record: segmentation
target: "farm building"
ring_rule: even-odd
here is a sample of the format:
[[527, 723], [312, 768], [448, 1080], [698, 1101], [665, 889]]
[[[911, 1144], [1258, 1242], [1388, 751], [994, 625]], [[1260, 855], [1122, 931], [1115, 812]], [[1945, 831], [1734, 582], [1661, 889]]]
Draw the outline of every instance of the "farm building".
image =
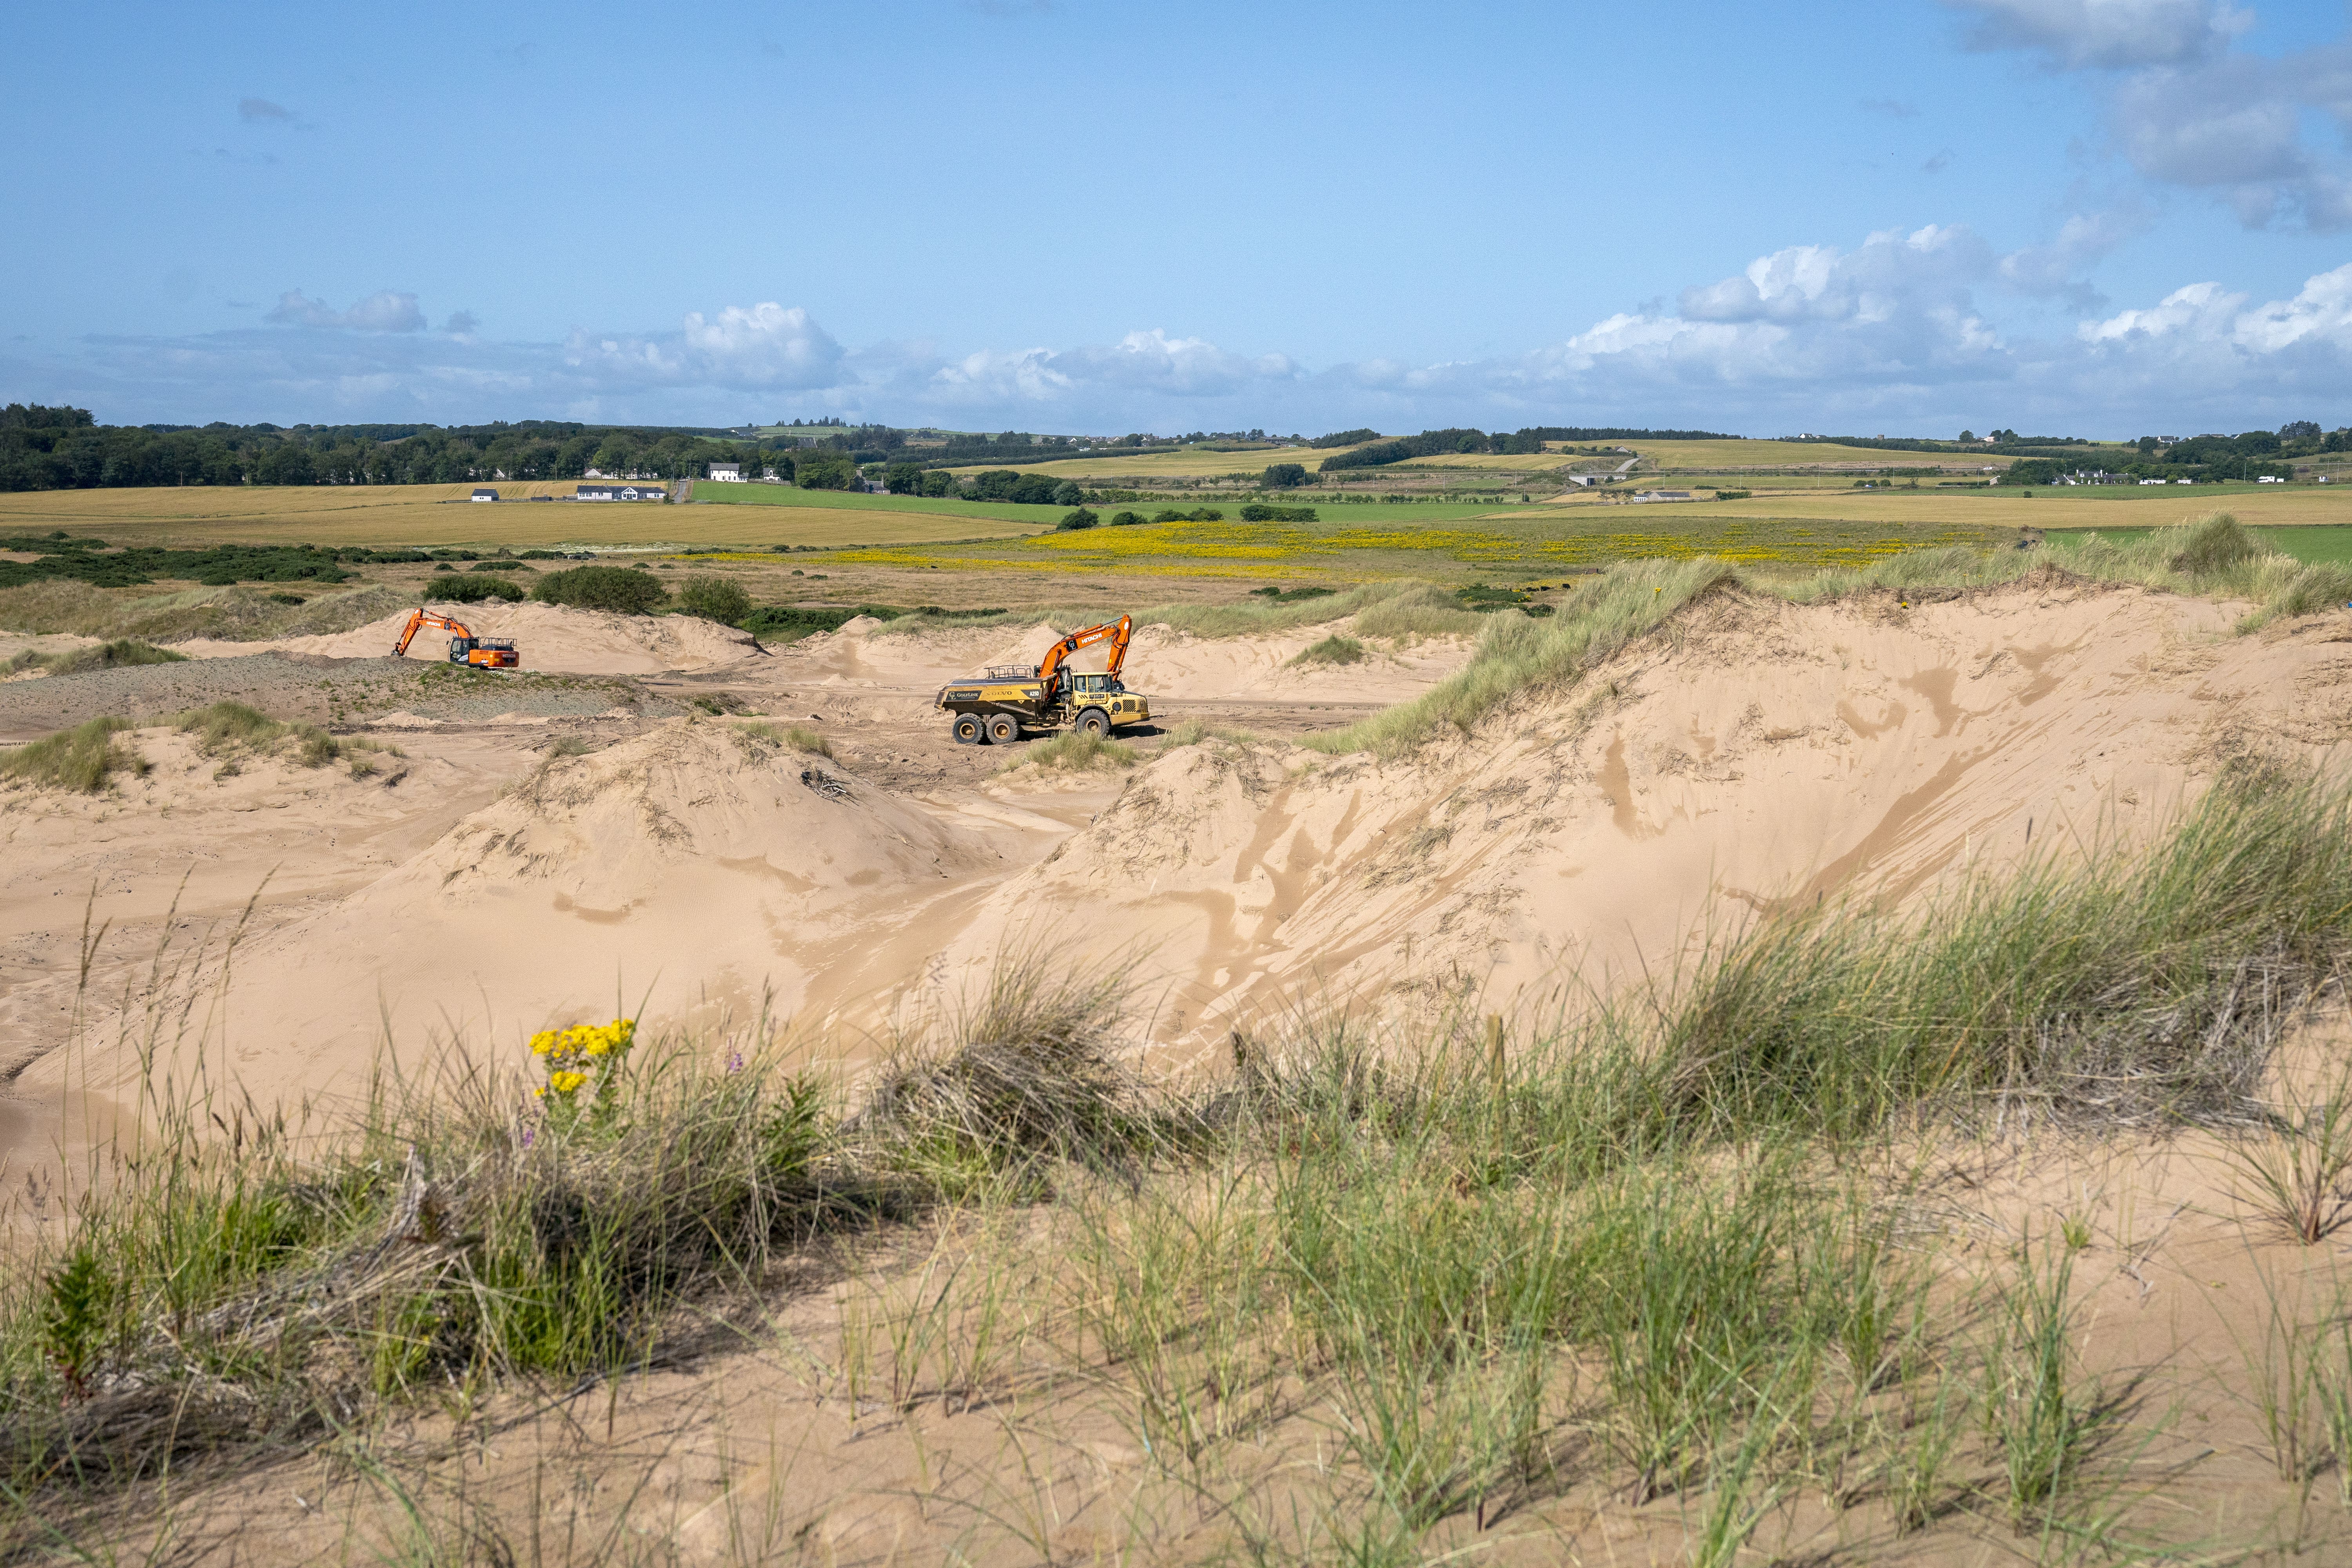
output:
[[742, 482], [744, 478], [740, 463], [719, 463], [714, 462], [708, 465], [708, 478], [713, 481]]
[[1569, 476], [1568, 481], [1570, 485], [1580, 488], [1597, 488], [1605, 482], [1609, 476], [1598, 474], [1580, 474]]
[[494, 488], [485, 487], [477, 487], [472, 490], [469, 500], [475, 502], [497, 502], [500, 499], [499, 493]]
[[583, 483], [576, 487], [575, 499], [584, 501], [646, 500], [661, 500], [667, 498], [663, 487], [625, 484], [593, 484]]
[[1635, 502], [1655, 502], [1685, 501], [1692, 500], [1694, 493], [1686, 489], [1653, 489], [1635, 493], [1631, 499]]

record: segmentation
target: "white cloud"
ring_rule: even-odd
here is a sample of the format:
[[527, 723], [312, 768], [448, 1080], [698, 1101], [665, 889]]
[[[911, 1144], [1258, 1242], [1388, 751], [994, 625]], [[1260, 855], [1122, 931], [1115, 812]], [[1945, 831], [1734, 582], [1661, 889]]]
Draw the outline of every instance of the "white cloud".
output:
[[2002, 283], [2027, 296], [2062, 299], [2077, 310], [2095, 310], [2105, 303], [2104, 297], [2077, 275], [2153, 226], [2154, 209], [2142, 202], [2098, 212], [2070, 216], [2052, 243], [2024, 247], [2001, 258], [1997, 270]]
[[385, 290], [367, 297], [343, 311], [336, 311], [322, 300], [311, 299], [299, 289], [285, 291], [266, 320], [278, 324], [323, 329], [393, 332], [416, 331], [426, 324], [414, 293]]
[[2065, 68], [2111, 68], [2180, 64], [2214, 55], [2251, 23], [2251, 16], [2209, 0], [1945, 0], [1946, 5], [1971, 19], [1966, 37], [1969, 47], [1982, 50], [2025, 50], [2042, 54], [2051, 64]]
[[[944, 353], [929, 343], [886, 343], [847, 352], [804, 310], [771, 303], [687, 314], [677, 332], [647, 334], [575, 332], [564, 342], [495, 342], [467, 332], [251, 329], [179, 339], [98, 339], [37, 364], [12, 348], [0, 360], [0, 396], [75, 401], [117, 421], [415, 419], [445, 423], [564, 416], [696, 425], [827, 411], [910, 423], [1087, 431], [1265, 426], [1289, 429], [1549, 424], [1666, 425], [1738, 430], [1938, 431], [1993, 423], [2116, 436], [2162, 426], [2234, 429], [2331, 414], [2352, 400], [2352, 264], [2315, 276], [2290, 297], [2264, 301], [2204, 280], [2040, 338], [2001, 330], [1979, 305], [1979, 291], [2009, 288], [2065, 291], [2069, 268], [2113, 245], [2141, 219], [2132, 211], [2078, 215], [2048, 244], [2000, 257], [1968, 228], [1943, 225], [1870, 235], [1854, 248], [1795, 245], [1762, 257], [1729, 277], [1684, 291], [1679, 308], [1613, 313], [1559, 341], [1496, 358], [1417, 363], [1373, 356], [1310, 372], [1282, 353], [1250, 354], [1164, 329], [1139, 330], [1106, 343]], [[295, 292], [277, 312], [299, 329], [404, 321], [409, 304], [339, 311]]]
[[1968, 39], [1977, 48], [2025, 51], [2056, 70], [2109, 72], [2105, 110], [2115, 147], [2137, 173], [2153, 181], [2210, 193], [2252, 227], [2288, 220], [2322, 232], [2352, 226], [2352, 180], [2338, 147], [2322, 144], [2307, 122], [2315, 111], [2335, 119], [2338, 142], [2352, 131], [2352, 51], [2342, 42], [2266, 57], [2236, 49], [2233, 40], [2252, 26], [2252, 14], [2201, 0], [1944, 0], [1974, 20]]

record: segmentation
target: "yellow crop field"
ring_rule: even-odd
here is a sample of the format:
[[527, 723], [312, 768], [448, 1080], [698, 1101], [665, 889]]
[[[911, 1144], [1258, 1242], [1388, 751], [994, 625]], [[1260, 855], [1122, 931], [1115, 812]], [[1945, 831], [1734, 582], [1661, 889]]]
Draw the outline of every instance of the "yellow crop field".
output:
[[197, 548], [221, 543], [541, 548], [563, 543], [670, 545], [709, 539], [751, 544], [881, 544], [1026, 534], [1037, 525], [1024, 517], [987, 518], [841, 507], [685, 507], [641, 502], [529, 502], [531, 494], [571, 495], [576, 480], [498, 484], [500, 504], [470, 503], [471, 485], [129, 488], [0, 493], [0, 534], [68, 531], [98, 535], [115, 544]]
[[1990, 531], [1967, 526], [1757, 521], [1696, 508], [1571, 511], [1522, 508], [1464, 517], [1328, 520], [1315, 523], [1184, 521], [1042, 534], [1029, 540], [983, 545], [854, 549], [833, 553], [840, 563], [961, 571], [1066, 572], [1120, 575], [1353, 580], [1409, 575], [1465, 580], [1491, 575], [1525, 578], [1634, 558], [1713, 555], [1742, 564], [1801, 569], [1859, 565], [1906, 550], [1947, 545], [1991, 545], [2003, 542]]

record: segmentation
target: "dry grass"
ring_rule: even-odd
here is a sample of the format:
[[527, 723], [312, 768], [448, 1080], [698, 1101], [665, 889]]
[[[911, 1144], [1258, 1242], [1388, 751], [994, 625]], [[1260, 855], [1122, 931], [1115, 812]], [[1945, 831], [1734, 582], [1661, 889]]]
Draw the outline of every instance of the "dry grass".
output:
[[101, 793], [112, 773], [128, 770], [142, 776], [149, 771], [145, 760], [114, 742], [114, 733], [131, 727], [127, 720], [100, 718], [0, 753], [0, 776], [19, 784], [87, 794]]
[[1030, 744], [1005, 760], [997, 771], [1002, 773], [1030, 766], [1045, 772], [1078, 773], [1123, 770], [1135, 766], [1141, 758], [1131, 745], [1111, 738], [1075, 730]]

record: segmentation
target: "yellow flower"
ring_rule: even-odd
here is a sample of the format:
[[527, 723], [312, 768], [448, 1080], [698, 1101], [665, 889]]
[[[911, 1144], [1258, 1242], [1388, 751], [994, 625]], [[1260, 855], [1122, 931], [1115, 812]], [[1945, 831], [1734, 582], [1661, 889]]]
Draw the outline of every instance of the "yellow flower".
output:
[[588, 1075], [583, 1072], [559, 1069], [551, 1073], [549, 1087], [559, 1094], [567, 1096], [574, 1092], [588, 1081]]
[[542, 1031], [531, 1037], [529, 1047], [535, 1056], [546, 1057], [555, 1047], [557, 1037], [553, 1031]]

